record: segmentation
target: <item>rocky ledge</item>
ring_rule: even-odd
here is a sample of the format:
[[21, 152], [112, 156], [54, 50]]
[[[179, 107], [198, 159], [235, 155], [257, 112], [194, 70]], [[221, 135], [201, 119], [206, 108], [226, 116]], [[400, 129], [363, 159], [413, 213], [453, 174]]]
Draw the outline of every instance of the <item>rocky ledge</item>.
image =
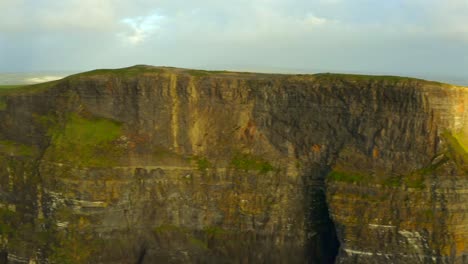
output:
[[58, 81], [0, 92], [0, 263], [445, 263], [468, 263], [468, 88], [409, 78], [331, 74], [291, 75], [219, 72], [145, 66], [136, 66], [117, 70], [97, 70], [68, 77]]

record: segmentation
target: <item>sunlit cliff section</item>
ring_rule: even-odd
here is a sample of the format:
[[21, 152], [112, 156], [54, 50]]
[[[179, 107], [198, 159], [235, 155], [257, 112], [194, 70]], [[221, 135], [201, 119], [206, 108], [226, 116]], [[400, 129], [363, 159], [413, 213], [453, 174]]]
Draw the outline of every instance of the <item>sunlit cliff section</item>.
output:
[[75, 75], [55, 82], [13, 89], [0, 94], [0, 263], [133, 263], [464, 263], [468, 261], [468, 88], [402, 77], [328, 74], [306, 75], [286, 75], [203, 71], [161, 67], [135, 66], [116, 70], [98, 70]]

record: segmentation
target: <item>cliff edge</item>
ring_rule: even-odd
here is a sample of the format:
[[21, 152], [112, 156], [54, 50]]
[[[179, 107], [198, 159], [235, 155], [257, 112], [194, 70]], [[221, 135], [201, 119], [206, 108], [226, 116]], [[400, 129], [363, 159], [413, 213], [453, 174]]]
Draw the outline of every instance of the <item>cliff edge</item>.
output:
[[468, 263], [468, 88], [403, 77], [329, 74], [294, 75], [216, 72], [141, 65], [117, 70], [97, 70], [71, 76], [62, 80], [0, 92], [0, 263], [183, 263]]

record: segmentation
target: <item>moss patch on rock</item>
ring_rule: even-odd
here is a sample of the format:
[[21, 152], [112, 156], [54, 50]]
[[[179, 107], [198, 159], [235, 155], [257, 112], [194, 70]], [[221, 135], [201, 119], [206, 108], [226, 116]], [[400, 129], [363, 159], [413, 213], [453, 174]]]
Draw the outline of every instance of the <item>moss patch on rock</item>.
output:
[[0, 153], [4, 153], [11, 156], [26, 156], [30, 157], [35, 155], [39, 152], [38, 151], [37, 147], [33, 146], [26, 145], [21, 143], [9, 140], [0, 140]]
[[0, 111], [6, 110], [7, 106], [8, 106], [6, 101], [5, 98], [0, 97]]
[[210, 161], [205, 157], [195, 157], [195, 159], [197, 166], [198, 170], [203, 172], [212, 167], [212, 165]]
[[77, 217], [70, 222], [66, 229], [58, 231], [54, 229], [55, 235], [55, 242], [52, 246], [52, 253], [48, 258], [54, 263], [88, 263], [91, 256], [97, 253], [102, 246], [104, 241], [94, 236], [92, 232], [89, 232], [90, 221], [84, 217]]
[[231, 161], [231, 166], [238, 170], [249, 171], [257, 171], [260, 173], [267, 173], [275, 170], [275, 167], [269, 163], [269, 162], [262, 158], [255, 156], [251, 154], [245, 154], [237, 153], [239, 154], [235, 154]]
[[71, 114], [63, 126], [55, 125], [49, 131], [50, 136], [52, 137], [51, 144], [47, 154], [47, 159], [60, 163], [71, 163], [78, 166], [101, 167], [112, 166], [118, 164], [118, 159], [121, 155], [123, 151], [123, 147], [119, 145], [117, 141], [122, 134], [122, 128], [120, 123], [107, 119], [94, 117], [90, 118], [86, 118], [76, 114]]
[[[0, 236], [3, 237], [10, 237], [15, 231], [15, 230], [11, 224], [17, 221], [18, 221], [17, 216], [15, 212], [7, 208], [0, 208]], [[1, 242], [0, 240], [0, 246], [1, 244], [2, 240]]]
[[466, 144], [467, 138], [465, 137], [461, 133], [457, 134], [453, 134], [449, 132], [444, 132], [446, 133], [441, 134], [448, 144], [448, 151], [447, 155], [448, 155], [450, 159], [454, 160], [458, 167], [463, 171], [468, 172], [468, 147]]
[[327, 180], [331, 181], [335, 181], [351, 183], [370, 183], [372, 176], [357, 172], [349, 172], [333, 170], [327, 176]]

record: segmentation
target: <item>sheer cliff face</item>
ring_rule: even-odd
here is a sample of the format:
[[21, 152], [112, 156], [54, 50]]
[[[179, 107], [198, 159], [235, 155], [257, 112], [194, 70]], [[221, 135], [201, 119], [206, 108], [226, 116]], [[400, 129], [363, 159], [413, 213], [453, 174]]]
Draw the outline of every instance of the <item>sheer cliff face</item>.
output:
[[468, 261], [468, 89], [406, 78], [333, 75], [274, 75], [199, 71], [140, 66], [114, 71], [96, 71], [78, 75], [53, 83], [0, 94], [0, 262], [7, 259], [14, 264], [29, 261], [63, 263], [330, 263], [460, 263]]

